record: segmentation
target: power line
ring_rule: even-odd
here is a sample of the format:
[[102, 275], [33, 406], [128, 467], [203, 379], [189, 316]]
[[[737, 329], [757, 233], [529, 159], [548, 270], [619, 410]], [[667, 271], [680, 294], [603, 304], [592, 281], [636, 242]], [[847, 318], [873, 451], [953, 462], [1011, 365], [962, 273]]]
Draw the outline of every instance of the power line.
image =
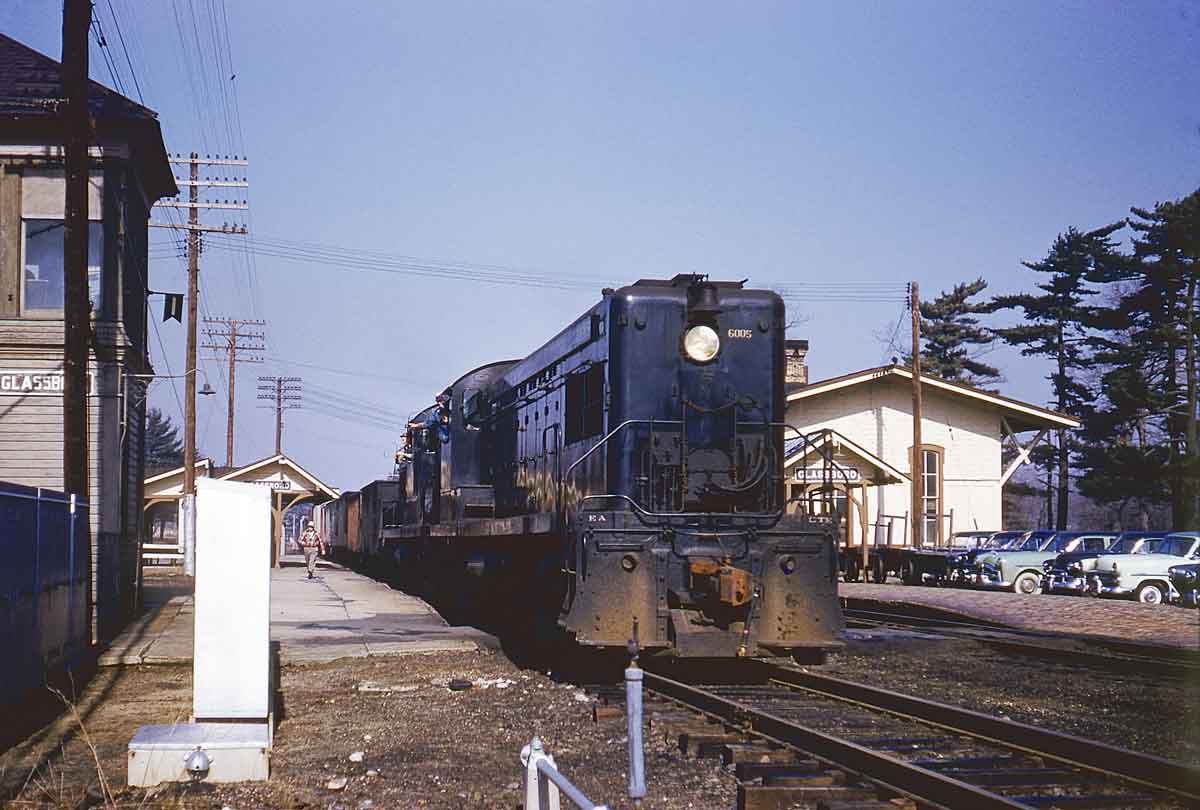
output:
[[137, 76], [133, 66], [117, 16], [112, 4], [112, 0], [106, 0], [112, 20], [128, 66], [130, 75], [135, 87], [140, 102], [144, 107], [145, 102]]
[[[259, 236], [243, 245], [234, 246], [218, 236], [211, 239], [212, 247], [222, 250], [242, 249], [274, 258], [317, 264], [334, 269], [422, 276], [472, 282], [566, 290], [595, 289], [610, 285], [612, 280], [536, 272], [502, 266], [424, 258], [384, 252]], [[800, 282], [786, 285], [769, 285], [784, 298], [798, 302], [833, 302], [892, 303], [903, 300], [908, 288], [891, 282]]]
[[97, 44], [103, 60], [107, 68], [115, 89], [125, 96], [124, 86], [109, 53], [107, 42], [99, 18], [96, 14], [94, 9], [92, 9], [91, 23], [89, 27]]
[[344, 367], [338, 368], [293, 360], [270, 354], [269, 359], [287, 366], [291, 366], [322, 371], [332, 374], [404, 383], [424, 384], [429, 380], [407, 377], [400, 377], [383, 375], [373, 371], [369, 372], [350, 369]]

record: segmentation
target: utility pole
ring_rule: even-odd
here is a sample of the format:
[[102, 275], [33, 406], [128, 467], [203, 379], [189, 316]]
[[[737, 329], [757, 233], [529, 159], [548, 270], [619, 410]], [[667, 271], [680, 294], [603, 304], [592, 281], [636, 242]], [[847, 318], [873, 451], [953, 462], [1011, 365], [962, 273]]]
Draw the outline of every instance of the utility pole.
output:
[[298, 377], [259, 376], [259, 382], [257, 399], [275, 402], [272, 406], [259, 406], [263, 407], [274, 407], [276, 412], [276, 431], [275, 454], [279, 456], [282, 452], [282, 432], [283, 422], [282, 415], [284, 410], [300, 408], [302, 378]]
[[188, 254], [188, 314], [186, 338], [185, 386], [185, 442], [183, 494], [189, 496], [195, 493], [194, 470], [196, 446], [196, 389], [199, 250], [200, 240], [198, 209], [195, 204], [198, 200], [198, 187], [194, 184], [198, 177], [197, 153], [193, 152], [191, 156], [189, 198], [193, 206], [189, 211], [187, 238]]
[[206, 232], [245, 235], [247, 231], [244, 226], [204, 226], [199, 223], [199, 210], [206, 209], [246, 210], [249, 206], [243, 201], [206, 202], [199, 199], [199, 188], [211, 186], [246, 188], [249, 184], [244, 180], [202, 180], [199, 175], [199, 166], [247, 166], [249, 161], [239, 158], [201, 157], [193, 151], [187, 159], [177, 156], [169, 158], [171, 164], [185, 164], [190, 166], [189, 179], [177, 183], [189, 189], [188, 201], [169, 200], [154, 202], [154, 208], [183, 208], [188, 210], [188, 223], [151, 222], [149, 226], [186, 230], [188, 242], [188, 314], [185, 383], [184, 469], [183, 496], [190, 496], [195, 494], [196, 412], [197, 329], [199, 281], [199, 256], [201, 248], [201, 234]]
[[202, 347], [210, 350], [227, 352], [228, 366], [228, 394], [226, 466], [230, 467], [234, 466], [235, 404], [236, 363], [263, 363], [262, 355], [239, 356], [239, 350], [251, 352], [265, 352], [265, 334], [261, 331], [254, 331], [245, 327], [265, 326], [265, 321], [257, 320], [218, 318], [205, 318], [205, 335], [212, 342], [206, 343]]
[[89, 494], [87, 436], [87, 374], [91, 328], [88, 288], [88, 184], [91, 126], [88, 105], [88, 35], [91, 19], [91, 2], [87, 0], [64, 0], [62, 32], [62, 83], [66, 102], [64, 119], [65, 201], [64, 232], [64, 341], [63, 378], [63, 489], [68, 494], [86, 500]]
[[912, 378], [912, 432], [911, 491], [912, 531], [912, 546], [917, 547], [924, 545], [924, 471], [922, 441], [922, 398], [920, 348], [920, 304], [918, 283], [915, 281], [910, 284], [910, 305], [912, 316], [911, 374]]

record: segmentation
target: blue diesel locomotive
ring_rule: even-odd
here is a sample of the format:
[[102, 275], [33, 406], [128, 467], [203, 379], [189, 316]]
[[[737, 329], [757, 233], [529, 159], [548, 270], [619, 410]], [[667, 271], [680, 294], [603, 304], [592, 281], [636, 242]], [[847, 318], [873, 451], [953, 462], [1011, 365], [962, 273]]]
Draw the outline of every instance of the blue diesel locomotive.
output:
[[695, 657], [786, 655], [833, 646], [843, 623], [837, 597], [837, 562], [832, 525], [787, 509], [783, 464], [784, 426], [784, 304], [776, 293], [682, 274], [670, 280], [644, 280], [603, 294], [602, 300], [525, 359], [488, 364], [461, 377], [410, 423], [398, 470], [406, 500], [403, 535], [390, 549], [406, 579], [481, 616], [523, 612], [552, 621], [584, 647], [622, 648], [635, 636], [644, 651]]

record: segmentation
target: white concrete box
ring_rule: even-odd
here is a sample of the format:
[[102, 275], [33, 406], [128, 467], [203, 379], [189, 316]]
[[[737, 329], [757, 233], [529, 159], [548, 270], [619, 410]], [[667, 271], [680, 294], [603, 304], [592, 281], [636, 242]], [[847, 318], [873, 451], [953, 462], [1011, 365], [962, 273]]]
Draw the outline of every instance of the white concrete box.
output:
[[270, 637], [271, 495], [266, 487], [201, 478], [197, 480], [194, 678], [193, 683], [193, 715], [196, 722], [251, 720], [266, 721], [271, 713]]
[[269, 775], [270, 741], [269, 726], [264, 723], [197, 723], [191, 724], [145, 726], [140, 728], [129, 744], [127, 755], [127, 779], [130, 786], [148, 787], [164, 782], [184, 782], [190, 780], [184, 762], [193, 751], [202, 750], [209, 759], [209, 770], [202, 778], [206, 782], [265, 781]]

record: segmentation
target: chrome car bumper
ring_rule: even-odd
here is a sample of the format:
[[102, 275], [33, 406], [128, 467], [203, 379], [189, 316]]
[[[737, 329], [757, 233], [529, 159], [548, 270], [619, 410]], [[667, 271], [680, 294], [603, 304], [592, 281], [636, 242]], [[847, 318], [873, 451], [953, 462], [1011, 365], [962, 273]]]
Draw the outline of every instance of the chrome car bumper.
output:
[[1009, 588], [1013, 583], [1004, 580], [1000, 569], [989, 565], [983, 565], [976, 568], [974, 579], [974, 583], [978, 586], [992, 588]]
[[1043, 576], [1042, 583], [1043, 593], [1067, 593], [1081, 595], [1087, 591], [1088, 582], [1084, 576], [1074, 576], [1068, 573], [1060, 572], [1052, 572], [1051, 574]]
[[1088, 577], [1087, 584], [1087, 593], [1097, 596], [1117, 596], [1122, 597], [1131, 595], [1135, 590], [1130, 587], [1121, 585], [1119, 581], [1114, 580], [1110, 578], [1104, 578], [1095, 575]]

